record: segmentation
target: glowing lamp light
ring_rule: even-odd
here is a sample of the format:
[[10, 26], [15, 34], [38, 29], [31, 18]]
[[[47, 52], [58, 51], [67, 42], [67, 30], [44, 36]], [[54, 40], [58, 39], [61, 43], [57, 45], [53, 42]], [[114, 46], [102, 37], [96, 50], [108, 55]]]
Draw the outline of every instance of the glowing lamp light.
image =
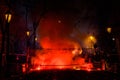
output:
[[8, 23], [11, 21], [12, 15], [9, 9], [5, 14], [5, 18]]
[[37, 39], [39, 38], [35, 37], [35, 41], [39, 40]]
[[93, 40], [95, 38], [92, 36], [90, 36], [90, 40]]
[[93, 35], [89, 36], [89, 38], [92, 42], [93, 40], [93, 43], [96, 43], [96, 39], [95, 36], [91, 36]]
[[28, 31], [26, 33], [28, 37], [30, 34], [30, 32]]
[[108, 27], [107, 30], [108, 33], [111, 33], [112, 29], [111, 27]]

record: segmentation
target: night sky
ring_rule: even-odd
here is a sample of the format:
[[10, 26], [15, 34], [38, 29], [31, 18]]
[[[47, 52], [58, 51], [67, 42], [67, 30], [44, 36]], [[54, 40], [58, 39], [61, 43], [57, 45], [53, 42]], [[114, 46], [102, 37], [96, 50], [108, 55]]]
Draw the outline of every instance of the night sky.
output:
[[50, 11], [59, 12], [57, 13], [61, 12], [72, 14], [74, 14], [71, 16], [76, 16], [80, 19], [81, 17], [85, 19], [86, 19], [90, 18], [91, 19], [95, 18], [97, 20], [95, 20], [98, 25], [103, 27], [106, 26], [110, 25], [114, 26], [118, 26], [119, 24], [120, 19], [119, 15], [120, 11], [119, 12], [120, 8], [119, 3], [117, 0], [109, 0], [111, 1], [105, 0], [96, 0], [98, 1], [94, 0], [71, 0], [67, 1], [63, 0], [14, 0], [16, 1], [12, 0], [1, 0], [1, 5], [5, 5], [9, 4], [10, 5], [10, 9], [12, 10], [16, 17], [17, 16], [22, 16], [22, 14], [25, 18], [26, 14], [26, 7], [27, 9], [27, 14], [30, 19], [33, 18], [37, 17], [41, 17], [41, 15], [43, 15]]
[[[118, 1], [116, 0], [73, 0], [5, 0], [1, 0], [1, 3], [0, 3], [2, 7], [1, 10], [6, 10], [7, 7], [6, 5], [10, 8], [13, 14], [13, 18], [11, 22], [11, 27], [10, 31], [12, 36], [25, 40], [25, 33], [28, 29], [29, 30], [32, 32], [33, 32], [33, 24], [36, 23], [37, 25], [37, 35], [41, 37], [42, 36], [46, 35], [51, 34], [50, 36], [55, 33], [56, 34], [63, 37], [67, 36], [67, 38], [70, 37], [74, 38], [75, 40], [81, 44], [82, 44], [82, 39], [84, 40], [83, 35], [84, 36], [87, 34], [91, 34], [97, 36], [98, 38], [99, 35], [103, 36], [103, 35], [105, 32], [106, 27], [111, 26], [109, 27], [113, 27], [113, 31], [115, 32], [119, 32], [120, 28], [119, 29], [120, 15], [119, 17], [120, 11], [120, 6]], [[101, 39], [100, 39], [101, 43], [101, 44], [106, 42], [104, 40], [102, 43]], [[47, 23], [47, 24], [43, 24], [44, 22], [48, 22]], [[3, 8], [3, 5], [6, 6], [6, 7]], [[2, 12], [0, 12], [1, 14], [5, 14]], [[52, 26], [46, 25], [48, 24], [49, 24]], [[83, 36], [82, 36], [78, 34], [82, 34]], [[44, 27], [44, 26], [48, 26], [49, 27]], [[53, 23], [54, 24], [56, 25], [53, 26]], [[103, 37], [99, 37], [100, 38], [104, 38]], [[58, 26], [57, 28], [55, 27]], [[48, 34], [46, 33], [49, 32]], [[60, 26], [59, 24], [60, 22]]]

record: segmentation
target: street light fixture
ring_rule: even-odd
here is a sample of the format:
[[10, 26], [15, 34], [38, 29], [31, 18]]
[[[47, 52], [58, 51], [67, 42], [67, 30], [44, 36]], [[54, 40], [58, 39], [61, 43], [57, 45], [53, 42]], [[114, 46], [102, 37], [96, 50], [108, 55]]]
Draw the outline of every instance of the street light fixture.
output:
[[30, 35], [30, 31], [27, 31], [26, 34], [29, 38]]
[[[10, 49], [9, 48], [9, 45], [10, 47], [9, 42], [10, 42], [9, 31], [10, 22], [12, 17], [12, 15], [9, 9], [5, 14], [5, 18], [6, 26], [5, 24], [6, 36], [6, 57], [10, 56], [9, 55], [10, 50], [9, 52]], [[8, 58], [7, 57], [7, 59], [8, 59]]]
[[39, 38], [35, 37], [35, 41], [39, 40], [37, 39]]
[[10, 40], [9, 35], [9, 29], [10, 23], [12, 16], [11, 12], [10, 11], [9, 9], [5, 14], [6, 26], [5, 30], [6, 28], [6, 36], [7, 42], [6, 46], [7, 50], [6, 48], [7, 52], [6, 50], [6, 56], [10, 55], [9, 54], [9, 38]]
[[94, 38], [91, 34], [90, 39], [92, 42]]
[[96, 40], [95, 36], [91, 35], [90, 34], [89, 38], [91, 42], [91, 48], [93, 48], [93, 46], [96, 42]]
[[30, 31], [28, 31], [30, 30], [26, 31], [27, 39], [27, 46], [26, 59], [26, 70], [29, 71], [29, 63], [30, 59], [29, 61], [30, 54], [29, 56], [29, 46], [30, 40], [29, 42], [30, 35]]
[[10, 55], [9, 54], [9, 39], [10, 41], [9, 35], [9, 31], [10, 23], [12, 16], [11, 12], [10, 11], [9, 9], [5, 14], [6, 25], [5, 30], [6, 28], [6, 37], [7, 41], [6, 48], [7, 52], [6, 50], [6, 56]]
[[112, 29], [111, 27], [108, 27], [107, 30], [108, 33], [111, 33]]
[[9, 9], [5, 14], [5, 18], [8, 24], [11, 20], [12, 16], [12, 15]]

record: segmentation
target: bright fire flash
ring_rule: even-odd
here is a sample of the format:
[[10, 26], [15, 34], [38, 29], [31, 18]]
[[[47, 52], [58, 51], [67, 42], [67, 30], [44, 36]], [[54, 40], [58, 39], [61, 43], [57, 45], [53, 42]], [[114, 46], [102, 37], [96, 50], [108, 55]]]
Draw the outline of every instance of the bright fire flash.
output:
[[[69, 16], [67, 17], [64, 15], [60, 15], [53, 13], [48, 13], [50, 14], [46, 14], [46, 16], [42, 19], [40, 23], [41, 23], [39, 28], [38, 31], [38, 35], [40, 35], [37, 41], [41, 44], [39, 45], [42, 46], [43, 50], [37, 50], [35, 55], [37, 56], [32, 57], [31, 62], [32, 66], [33, 66], [32, 68], [37, 70], [48, 69], [65, 69], [67, 68], [72, 69], [76, 67], [76, 68], [85, 69], [85, 67], [88, 68], [87, 63], [86, 63], [84, 58], [80, 57], [81, 54], [82, 56], [82, 49], [79, 42], [78, 42], [70, 37], [69, 36], [71, 33], [73, 29], [73, 26], [69, 23], [73, 23], [72, 22], [69, 18]], [[92, 66], [89, 67], [92, 68]]]

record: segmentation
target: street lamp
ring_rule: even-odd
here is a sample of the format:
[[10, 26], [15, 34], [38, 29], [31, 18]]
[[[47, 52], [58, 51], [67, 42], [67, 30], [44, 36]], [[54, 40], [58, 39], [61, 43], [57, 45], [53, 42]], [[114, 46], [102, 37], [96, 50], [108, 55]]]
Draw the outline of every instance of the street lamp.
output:
[[30, 31], [27, 31], [26, 34], [28, 38], [30, 35]]
[[10, 23], [12, 16], [11, 12], [10, 11], [9, 9], [5, 14], [5, 18], [6, 26], [5, 24], [6, 34], [6, 57], [8, 57], [9, 53], [9, 49], [10, 51], [9, 46], [10, 46], [9, 43], [10, 38], [9, 37], [9, 29]]
[[[8, 62], [9, 58], [8, 60], [9, 56], [8, 58], [9, 54], [10, 50], [9, 52], [10, 49], [8, 48], [10, 47], [9, 42], [10, 38], [9, 37], [9, 27], [12, 16], [11, 12], [9, 11], [11, 10], [7, 10], [4, 16], [5, 18], [5, 26], [2, 32], [3, 33], [2, 42], [2, 52], [1, 50], [2, 54], [2, 60], [3, 64], [2, 62], [3, 70], [4, 70], [8, 72], [9, 67], [8, 63], [10, 62]], [[5, 50], [5, 56], [4, 54], [4, 50]], [[5, 49], [4, 49], [4, 48], [5, 48]]]
[[90, 35], [89, 38], [91, 42], [91, 48], [92, 50], [93, 46], [96, 41], [95, 37], [92, 35]]
[[9, 9], [5, 14], [5, 19], [8, 24], [11, 20], [12, 16], [12, 15]]
[[29, 48], [30, 38], [29, 40], [30, 36], [30, 31], [28, 31], [30, 30], [26, 31], [27, 39], [27, 46], [26, 59], [26, 70], [29, 71], [29, 60], [30, 62], [29, 58], [30, 56], [29, 52], [30, 54]]
[[108, 33], [111, 33], [112, 29], [111, 27], [108, 27], [107, 30]]

